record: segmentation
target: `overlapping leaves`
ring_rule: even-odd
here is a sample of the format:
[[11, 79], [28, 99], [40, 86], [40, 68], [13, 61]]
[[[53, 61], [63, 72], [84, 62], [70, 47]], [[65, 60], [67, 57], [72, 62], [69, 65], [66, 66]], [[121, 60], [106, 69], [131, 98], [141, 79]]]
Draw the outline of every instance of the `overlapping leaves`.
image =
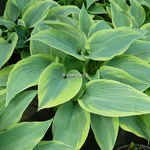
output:
[[47, 55], [46, 55], [38, 54], [40, 55], [35, 55], [22, 60], [17, 63], [10, 73], [8, 78], [7, 87], [7, 91], [6, 104], [8, 104], [13, 97], [18, 93], [31, 86], [37, 85], [38, 81], [39, 78], [44, 69], [51, 63], [54, 61], [54, 58]]
[[117, 55], [121, 55], [122, 54], [127, 50], [131, 43], [137, 39], [142, 38], [144, 38], [144, 36], [140, 33], [134, 30], [129, 29], [125, 28], [119, 28], [117, 29], [109, 29], [101, 30], [93, 34], [88, 40], [86, 44], [86, 49], [88, 54], [90, 54], [87, 57], [94, 60], [101, 60], [105, 61], [110, 59]]
[[[13, 30], [11, 27], [15, 26], [15, 22], [18, 17], [22, 18], [16, 23], [20, 26], [24, 26], [23, 29], [30, 28], [28, 31], [32, 30], [30, 41], [30, 52], [32, 56], [25, 50], [21, 51], [21, 55], [23, 59], [14, 66], [7, 67], [0, 71], [0, 116], [1, 120], [0, 124], [1, 130], [6, 130], [0, 133], [0, 139], [2, 142], [1, 148], [4, 149], [34, 149], [36, 150], [46, 148], [57, 150], [62, 149], [80, 149], [87, 137], [91, 120], [92, 130], [101, 149], [106, 150], [111, 150], [114, 146], [118, 131], [119, 125], [126, 130], [134, 133], [149, 140], [149, 116], [150, 98], [147, 94], [150, 86], [150, 78], [149, 35], [149, 24], [143, 25], [143, 23], [149, 21], [149, 13], [145, 11], [150, 8], [148, 1], [138, 1], [134, 0], [130, 1], [130, 6], [123, 0], [110, 0], [110, 4], [104, 6], [93, 0], [86, 0], [87, 4], [82, 6], [81, 10], [75, 6], [61, 6], [56, 2], [47, 0], [43, 1], [39, 0], [34, 1], [30, 0], [8, 0], [4, 14], [4, 18], [0, 18], [0, 24], [4, 27], [0, 31], [0, 36], [6, 35], [5, 32]], [[19, 120], [23, 112], [36, 94], [36, 91], [21, 92], [34, 85], [38, 85], [38, 94], [39, 102], [38, 109], [53, 107], [61, 105], [58, 109], [54, 118], [53, 129], [54, 140], [50, 142], [41, 142], [37, 145], [45, 133], [52, 121], [40, 123], [22, 123], [16, 124]], [[19, 40], [16, 33], [11, 33], [8, 39], [1, 37], [0, 42], [1, 53], [0, 58], [0, 67], [2, 67], [9, 59], [15, 48], [18, 49]], [[82, 72], [87, 73], [91, 73], [87, 78], [83, 79], [79, 77]], [[106, 21], [100, 16], [95, 15], [99, 13], [106, 14]], [[148, 114], [144, 116], [137, 116], [135, 115]], [[19, 27], [14, 28], [18, 32]], [[56, 56], [56, 59], [50, 56], [49, 55]], [[94, 14], [90, 16], [87, 12]], [[87, 65], [90, 61], [90, 67]], [[101, 21], [97, 20], [101, 17]], [[142, 93], [146, 90], [146, 94]], [[16, 125], [11, 127], [14, 123]], [[109, 22], [111, 18], [112, 22]]]
[[46, 44], [59, 50], [64, 52], [65, 53], [75, 57], [81, 60], [84, 60], [83, 56], [78, 54], [82, 49], [82, 45], [79, 40], [81, 40], [63, 31], [58, 30], [54, 29], [48, 29], [46, 30], [40, 31], [40, 32], [32, 36], [31, 36], [30, 40], [35, 40], [40, 41]]
[[125, 71], [129, 74], [135, 78], [144, 82], [150, 85], [150, 77], [149, 79], [150, 71], [150, 64], [143, 60], [139, 58], [132, 55], [122, 55], [117, 57], [116, 57], [107, 62], [106, 63], [107, 66], [110, 66], [121, 69]]
[[10, 39], [11, 43], [10, 43], [6, 40], [4, 38], [0, 38], [0, 50], [1, 48], [0, 53], [0, 68], [8, 61], [12, 54], [15, 48], [17, 43], [18, 37], [16, 33], [13, 33], [10, 35]]
[[63, 103], [70, 100], [77, 94], [81, 87], [82, 83], [82, 78], [80, 77], [74, 77], [77, 76], [80, 74], [78, 71], [74, 70], [72, 70], [68, 72], [65, 71], [65, 67], [62, 64], [56, 63], [47, 67], [43, 72], [40, 77], [39, 82], [39, 87], [38, 91], [39, 95], [39, 109], [53, 107]]
[[30, 122], [20, 123], [16, 125], [10, 127], [9, 129], [2, 132], [0, 132], [1, 150], [13, 149], [18, 150], [29, 149], [33, 149], [42, 138], [46, 132], [50, 125], [52, 121], [53, 120], [47, 120], [49, 121], [39, 122]]
[[31, 90], [32, 91], [28, 91], [20, 93], [16, 96], [4, 110], [0, 114], [0, 131], [2, 131], [17, 123], [18, 123], [21, 118], [23, 113], [27, 107], [30, 103], [37, 93], [37, 91]]
[[109, 80], [101, 79], [99, 80], [95, 80], [89, 81], [86, 85], [85, 95], [79, 100], [79, 103], [81, 107], [90, 112], [101, 115], [106, 116], [116, 117], [136, 115], [147, 113], [150, 113], [149, 106], [150, 108], [150, 99], [147, 95], [142, 93], [128, 85], [112, 80]]
[[22, 17], [22, 18], [24, 21], [27, 27], [31, 27], [33, 26], [38, 22], [42, 20], [48, 15], [49, 9], [50, 4], [48, 2], [44, 1], [37, 1], [39, 2], [35, 2], [33, 6], [32, 4], [24, 13]]

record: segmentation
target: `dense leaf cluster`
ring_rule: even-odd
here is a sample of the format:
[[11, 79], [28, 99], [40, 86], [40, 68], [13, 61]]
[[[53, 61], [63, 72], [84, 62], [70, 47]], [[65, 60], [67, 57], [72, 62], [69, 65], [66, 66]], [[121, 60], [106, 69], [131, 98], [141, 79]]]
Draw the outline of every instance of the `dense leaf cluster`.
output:
[[[0, 150], [23, 150], [27, 149], [40, 150], [48, 149], [55, 150], [79, 150], [84, 143], [87, 137], [91, 126], [98, 144], [102, 150], [112, 150], [116, 141], [119, 127], [120, 127], [150, 141], [150, 88], [150, 13], [150, 4], [149, 0], [113, 0], [105, 1], [86, 0], [82, 1], [62, 0], [58, 1], [48, 0], [8, 0], [3, 16], [0, 17], [0, 115]], [[56, 112], [55, 116], [50, 120], [42, 122], [32, 122], [20, 123], [21, 116], [36, 95], [38, 98], [38, 110], [46, 108], [55, 108]], [[52, 122], [53, 141], [40, 141], [51, 124]], [[19, 53], [20, 59], [13, 65], [10, 60], [14, 53]], [[38, 88], [34, 90], [29, 89], [34, 86]]]

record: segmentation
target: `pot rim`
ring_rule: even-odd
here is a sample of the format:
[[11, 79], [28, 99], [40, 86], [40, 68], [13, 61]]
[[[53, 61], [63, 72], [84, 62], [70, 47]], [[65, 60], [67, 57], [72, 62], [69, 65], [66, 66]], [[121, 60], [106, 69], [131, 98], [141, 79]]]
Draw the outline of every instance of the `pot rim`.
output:
[[[141, 146], [143, 148], [148, 148], [146, 149], [150, 150], [150, 146], [148, 146], [140, 144], [136, 144], [134, 145], [140, 147]], [[129, 145], [125, 145], [118, 148], [117, 150], [121, 150], [121, 148], [124, 148], [130, 145], [128, 144]]]

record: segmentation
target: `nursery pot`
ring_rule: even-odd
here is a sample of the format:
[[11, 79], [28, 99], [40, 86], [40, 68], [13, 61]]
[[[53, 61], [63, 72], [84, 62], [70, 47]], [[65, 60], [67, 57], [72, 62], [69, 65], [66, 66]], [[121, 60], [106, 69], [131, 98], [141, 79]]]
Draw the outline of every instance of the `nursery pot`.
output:
[[[150, 150], [150, 147], [143, 145], [139, 144], [135, 144], [135, 145], [138, 149], [136, 150]], [[133, 149], [129, 148], [129, 145], [125, 145], [121, 147], [116, 150], [134, 150], [134, 147]]]

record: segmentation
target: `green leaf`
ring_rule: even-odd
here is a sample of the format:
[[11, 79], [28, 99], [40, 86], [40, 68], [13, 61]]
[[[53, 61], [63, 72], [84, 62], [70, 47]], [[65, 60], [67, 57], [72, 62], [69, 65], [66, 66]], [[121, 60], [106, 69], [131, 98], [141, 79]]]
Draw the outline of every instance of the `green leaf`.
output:
[[112, 150], [115, 144], [117, 138], [119, 126], [119, 119], [117, 118], [106, 117], [94, 114], [91, 114], [91, 123], [92, 129], [94, 133], [96, 140], [98, 144], [102, 150]]
[[29, 150], [33, 149], [42, 138], [46, 132], [50, 125], [52, 121], [53, 120], [47, 120], [49, 121], [39, 122], [21, 123], [18, 124], [11, 127], [7, 130], [0, 133], [1, 150], [10, 150], [8, 149], [23, 150], [27, 149]]
[[[6, 96], [6, 89], [4, 88], [3, 90], [1, 86], [0, 93], [0, 116], [2, 112], [5, 108]], [[1, 121], [1, 117], [0, 119]]]
[[53, 124], [52, 128], [53, 134], [53, 139], [56, 140], [60, 141], [77, 149], [80, 149], [81, 147], [84, 143], [88, 135], [89, 130], [90, 126], [90, 113], [87, 112], [81, 108], [78, 104], [79, 103], [74, 103], [70, 101], [60, 106], [55, 115]]
[[94, 24], [94, 20], [93, 22], [92, 17], [91, 19], [85, 8], [83, 4], [81, 11], [80, 9], [79, 20], [78, 28], [83, 31], [87, 36], [88, 34], [88, 33], [92, 24]]
[[1, 101], [0, 102], [0, 114], [5, 108], [5, 100]]
[[110, 80], [101, 79], [97, 80], [93, 80], [89, 81], [86, 85], [85, 92], [85, 94], [79, 101], [80, 106], [86, 110], [95, 114], [104, 115], [102, 116], [117, 117], [126, 116], [137, 115], [146, 113], [150, 113], [150, 108], [149, 110], [150, 104], [150, 97], [129, 86], [116, 81]]
[[4, 86], [0, 86], [0, 90], [3, 90], [7, 88]]
[[[144, 123], [146, 124], [149, 129], [150, 129], [150, 114], [144, 114], [144, 115], [141, 115], [142, 120], [144, 121]], [[149, 91], [150, 92], [150, 91]], [[150, 95], [149, 96], [150, 96]], [[150, 130], [149, 130], [150, 131]]]
[[126, 2], [126, 0], [113, 0], [114, 2], [120, 6], [120, 8], [121, 8], [126, 11], [128, 11], [129, 7]]
[[24, 7], [22, 11], [22, 14], [24, 14], [30, 6], [32, 6], [37, 2], [42, 0], [31, 0], [31, 1], [27, 3]]
[[18, 94], [17, 96], [13, 98], [11, 102], [9, 104], [0, 115], [0, 130], [2, 131], [17, 123], [18, 123], [21, 118], [23, 113], [29, 104], [35, 96], [37, 93], [37, 91], [30, 91], [32, 90], [24, 92]]
[[39, 78], [44, 69], [51, 63], [54, 61], [54, 58], [47, 55], [46, 55], [38, 54], [40, 55], [36, 55], [28, 57], [18, 62], [10, 73], [8, 80], [7, 87], [7, 91], [6, 106], [14, 96], [18, 93], [29, 87], [36, 85], [37, 85]]
[[16, 33], [12, 33], [10, 36], [10, 39], [11, 43], [7, 42], [5, 39], [1, 38], [0, 39], [0, 68], [8, 61], [12, 54], [15, 48], [17, 43], [18, 37]]
[[63, 60], [63, 63], [65, 67], [68, 72], [72, 70], [76, 70], [80, 72], [81, 73], [82, 73], [82, 69], [84, 65], [83, 62], [75, 58], [68, 55], [66, 55]]
[[86, 0], [87, 8], [86, 6], [87, 10], [94, 2], [95, 4], [95, 0]]
[[121, 69], [113, 67], [107, 66], [102, 66], [99, 71], [100, 73], [100, 78], [103, 79], [108, 79], [117, 81], [128, 85], [131, 86], [140, 91], [145, 91], [149, 86], [150, 85], [142, 81], [137, 79], [130, 75], [128, 73]]
[[111, 14], [113, 26], [116, 28], [124, 26], [128, 27], [132, 27], [132, 20], [128, 12], [126, 11], [125, 11], [118, 6], [120, 5], [118, 5], [114, 2], [112, 0], [110, 1], [111, 3]]
[[28, 43], [26, 42], [24, 41], [26, 41], [28, 37], [26, 36], [28, 36], [27, 33], [26, 28], [21, 26], [15, 26], [14, 28], [18, 36], [18, 41], [17, 42], [16, 49], [28, 47]]
[[150, 11], [147, 11], [146, 14], [146, 18], [144, 23], [149, 23], [150, 21]]
[[[146, 0], [144, 1], [142, 1], [141, 4], [147, 6], [149, 9], [150, 7], [150, 2]], [[147, 2], [146, 3], [146, 1], [147, 1]]]
[[21, 51], [21, 59], [22, 59], [26, 58], [30, 56], [30, 53], [25, 50]]
[[33, 27], [37, 22], [41, 21], [47, 16], [49, 9], [50, 4], [48, 2], [44, 1], [37, 1], [39, 2], [35, 2], [34, 5], [30, 6], [24, 13], [22, 17], [22, 18], [24, 21], [27, 27]]
[[86, 77], [89, 75], [85, 73], [83, 74], [82, 75], [82, 85], [78, 93], [73, 97], [72, 101], [76, 101], [81, 98], [84, 93], [85, 89], [85, 85], [88, 81], [88, 79]]
[[59, 15], [57, 15], [57, 19], [58, 18], [60, 22], [65, 23], [75, 28], [78, 28], [78, 24], [77, 20], [76, 20], [72, 18]]
[[96, 4], [92, 5], [88, 8], [88, 12], [92, 14], [107, 14], [107, 13], [103, 7], [100, 3], [94, 3]]
[[63, 31], [62, 31], [55, 29], [46, 29], [48, 30], [41, 31], [38, 33], [32, 36], [31, 36], [30, 40], [33, 40], [40, 41], [46, 44], [59, 50], [64, 52], [65, 53], [75, 57], [81, 60], [84, 60], [83, 56], [78, 54], [81, 50], [82, 49], [82, 45], [80, 41], [78, 41], [80, 40], [71, 35]]
[[53, 8], [50, 9], [48, 15], [46, 19], [49, 20], [56, 20], [57, 15], [66, 16], [67, 16], [74, 13], [77, 14], [79, 14], [80, 9], [76, 6], [69, 5], [67, 6], [57, 6]]
[[6, 100], [6, 89], [4, 88], [5, 89], [0, 89], [0, 101]]
[[59, 61], [62, 61], [67, 54], [65, 54], [65, 53], [54, 48], [51, 48], [51, 54], [49, 55], [53, 55], [52, 56], [57, 58], [58, 56]]
[[16, 26], [14, 25], [16, 24], [11, 21], [5, 20], [4, 18], [0, 18], [0, 26], [6, 26], [8, 29], [14, 27], [12, 26]]
[[[132, 28], [133, 30], [138, 32], [144, 35], [145, 36], [148, 32], [146, 30], [137, 28]], [[141, 39], [145, 40], [147, 38], [145, 37]]]
[[27, 4], [33, 0], [12, 0], [13, 3], [18, 7], [21, 12], [22, 12], [22, 11]]
[[141, 118], [141, 116], [131, 116], [127, 117], [123, 117], [119, 118], [120, 126], [122, 128], [125, 130], [133, 133], [140, 137], [144, 138], [148, 140], [150, 139], [150, 133], [149, 129], [145, 123]]
[[140, 25], [138, 26], [142, 25], [145, 20], [146, 16], [145, 10], [144, 9], [141, 5], [137, 0], [130, 0], [131, 5], [129, 10], [130, 10], [131, 15], [135, 18], [135, 21]]
[[123, 54], [125, 55], [122, 55], [112, 59], [105, 64], [108, 66], [110, 66], [124, 70], [126, 72], [135, 78], [144, 82], [150, 85], [150, 77], [149, 79], [150, 73], [150, 64], [149, 64], [145, 61], [141, 59], [131, 55]]
[[52, 150], [76, 150], [76, 149], [62, 142], [53, 140], [54, 141], [43, 141], [39, 142], [33, 150], [49, 150], [47, 149]]
[[18, 19], [17, 21], [17, 25], [20, 26], [27, 28], [24, 26], [26, 26], [24, 21], [22, 19]]
[[149, 41], [150, 39], [150, 23], [147, 23], [143, 25], [143, 27], [142, 25], [140, 29], [142, 29], [148, 31], [145, 35], [147, 41]]
[[120, 29], [105, 29], [97, 32], [92, 35], [88, 40], [86, 44], [86, 49], [89, 54], [88, 58], [95, 60], [101, 60], [105, 61], [110, 59], [117, 55], [121, 55], [122, 54], [126, 51], [133, 41], [134, 41], [137, 39], [145, 37], [140, 33], [134, 30], [130, 29], [122, 28], [118, 28]]
[[7, 20], [14, 22], [15, 22], [19, 15], [19, 10], [14, 4], [12, 1], [13, 0], [8, 0], [6, 4], [6, 6], [4, 12], [4, 19]]
[[150, 96], [150, 88], [149, 88], [145, 90], [144, 93], [149, 96]]
[[[50, 46], [40, 41], [32, 40], [30, 42], [30, 51], [31, 55], [40, 54], [46, 54], [50, 55], [51, 53], [51, 49], [50, 51], [51, 47]], [[38, 25], [40, 26], [37, 25], [33, 30], [31, 34], [31, 36], [32, 36], [43, 30], [48, 29], [49, 29], [49, 26], [45, 25]]]
[[13, 69], [14, 65], [10, 65], [6, 67], [1, 70], [0, 71], [0, 86], [6, 86], [7, 84], [8, 76], [11, 70]]
[[144, 0], [149, 4], [150, 4], [150, 1], [148, 0]]
[[99, 21], [91, 26], [90, 29], [89, 34], [88, 32], [88, 37], [90, 37], [95, 33], [101, 30], [106, 29], [111, 29], [111, 28], [104, 20], [100, 20], [102, 21]]
[[149, 41], [137, 40], [133, 42], [125, 53], [126, 54], [134, 55], [135, 56], [144, 60], [149, 63], [150, 63], [150, 45]]
[[140, 3], [143, 3], [143, 1], [148, 1], [146, 0], [136, 0]]
[[39, 109], [53, 107], [63, 103], [70, 100], [71, 99], [77, 94], [81, 87], [82, 83], [82, 78], [80, 77], [76, 77], [77, 75], [81, 75], [80, 74], [78, 71], [74, 70], [72, 70], [67, 73], [66, 74], [65, 69], [63, 65], [58, 63], [48, 66], [43, 72], [39, 80], [39, 86], [38, 91], [39, 95]]
[[70, 36], [72, 36], [78, 40], [78, 42], [80, 42], [81, 47], [84, 47], [87, 40], [87, 38], [84, 32], [80, 30], [70, 26], [70, 25], [64, 23], [53, 21], [49, 21], [45, 20], [47, 21], [43, 20], [45, 21], [40, 22], [40, 24], [48, 25], [55, 29], [59, 29], [57, 30], [62, 31], [68, 34], [70, 34]]

